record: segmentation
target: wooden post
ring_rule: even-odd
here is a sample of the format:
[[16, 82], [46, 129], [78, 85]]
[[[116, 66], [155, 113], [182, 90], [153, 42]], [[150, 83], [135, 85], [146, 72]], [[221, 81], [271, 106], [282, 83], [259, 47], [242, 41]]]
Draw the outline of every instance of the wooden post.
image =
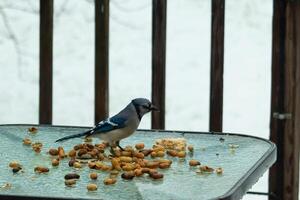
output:
[[159, 108], [160, 112], [152, 112], [152, 129], [165, 129], [165, 78], [166, 46], [166, 20], [167, 0], [153, 0], [152, 25], [152, 103]]
[[[300, 37], [300, 2], [287, 0], [283, 1], [279, 0], [274, 0], [273, 33], [272, 69], [272, 89], [271, 112], [271, 130], [270, 139], [276, 143], [278, 148], [277, 161], [270, 170], [269, 183], [269, 192], [275, 194], [279, 199], [290, 200], [297, 200], [299, 187], [299, 172], [300, 118]], [[276, 200], [273, 197], [269, 197], [270, 200]]]
[[212, 13], [211, 36], [211, 66], [210, 89], [210, 106], [209, 131], [213, 131], [220, 132], [222, 131], [223, 107], [223, 80], [224, 46], [224, 27], [225, 5], [225, 0], [212, 0]]
[[95, 124], [104, 119], [108, 116], [109, 108], [109, 0], [95, 0]]
[[53, 0], [40, 0], [40, 50], [39, 48], [40, 54], [40, 70], [39, 105], [39, 124], [52, 124], [52, 79], [53, 47]]

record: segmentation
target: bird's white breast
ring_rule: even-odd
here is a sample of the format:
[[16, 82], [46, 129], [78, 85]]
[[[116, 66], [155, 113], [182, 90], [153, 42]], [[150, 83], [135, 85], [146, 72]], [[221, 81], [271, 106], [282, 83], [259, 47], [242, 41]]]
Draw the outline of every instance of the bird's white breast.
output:
[[119, 141], [127, 137], [128, 137], [134, 133], [137, 128], [139, 124], [139, 120], [134, 118], [135, 119], [130, 120], [126, 126], [124, 128], [118, 129], [113, 130], [105, 133], [97, 134], [96, 137], [100, 138], [100, 139], [108, 142], [111, 144], [115, 144], [116, 141]]

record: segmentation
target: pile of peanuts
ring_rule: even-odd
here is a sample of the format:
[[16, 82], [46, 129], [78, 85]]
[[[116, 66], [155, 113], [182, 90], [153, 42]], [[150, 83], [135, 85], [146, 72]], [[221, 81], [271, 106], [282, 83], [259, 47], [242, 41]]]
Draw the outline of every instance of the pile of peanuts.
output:
[[[102, 181], [106, 185], [116, 184], [118, 175], [121, 174], [121, 178], [129, 180], [145, 175], [154, 180], [159, 180], [163, 179], [164, 175], [160, 170], [170, 168], [172, 164], [172, 160], [164, 158], [167, 155], [171, 157], [177, 157], [180, 159], [184, 159], [187, 154], [187, 150], [192, 156], [194, 149], [192, 145], [186, 145], [186, 140], [183, 138], [168, 138], [156, 140], [155, 144], [150, 148], [145, 148], [144, 143], [137, 143], [134, 147], [130, 146], [126, 146], [123, 152], [117, 148], [114, 149], [115, 156], [108, 156], [105, 152], [108, 147], [109, 149], [108, 143], [104, 142], [92, 145], [92, 138], [86, 138], [84, 143], [75, 145], [70, 151], [66, 152], [63, 147], [53, 148], [49, 149], [48, 153], [51, 157], [51, 162], [52, 166], [57, 167], [62, 159], [70, 159], [68, 162], [69, 167], [77, 169], [87, 166], [92, 169], [105, 172], [109, 175]], [[198, 160], [190, 160], [188, 164], [192, 167], [199, 166], [197, 173], [213, 173], [214, 171], [218, 174], [222, 174], [224, 169], [220, 168], [214, 169], [208, 166], [202, 165]], [[65, 186], [72, 187], [81, 176], [76, 173], [71, 173], [66, 175], [65, 176]], [[39, 153], [42, 147], [42, 143], [32, 143], [27, 137], [23, 141], [23, 145], [31, 145], [35, 152]], [[49, 172], [48, 167], [38, 166], [33, 170], [37, 173], [45, 173]], [[87, 191], [92, 191], [97, 190], [97, 184], [91, 183], [87, 185]], [[98, 172], [92, 172], [89, 176], [91, 180], [96, 180], [98, 177]], [[15, 171], [21, 167], [15, 163], [9, 166], [14, 166]], [[37, 129], [32, 128], [31, 131], [37, 132]]]

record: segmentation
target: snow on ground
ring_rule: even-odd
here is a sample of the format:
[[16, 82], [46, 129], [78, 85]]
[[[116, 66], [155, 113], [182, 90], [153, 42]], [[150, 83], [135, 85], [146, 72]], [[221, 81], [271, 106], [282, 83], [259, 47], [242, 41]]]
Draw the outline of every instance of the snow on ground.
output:
[[[269, 128], [270, 97], [272, 1], [250, 0], [226, 0], [225, 35], [224, 108], [224, 132], [238, 132], [268, 138]], [[208, 131], [210, 53], [210, 34], [211, 12], [210, 0], [168, 0], [167, 34], [166, 120], [166, 129]], [[94, 16], [94, 9], [91, 1], [65, 1], [55, 1], [54, 50], [54, 88], [53, 123], [57, 124], [89, 126], [93, 124], [94, 63], [94, 28], [93, 24]], [[0, 20], [0, 63], [1, 69], [0, 78], [1, 82], [0, 87], [0, 123], [38, 123], [38, 96], [39, 64], [38, 60], [39, 40], [38, 0], [19, 0], [15, 1], [1, 0], [0, 5], [2, 10], [1, 17], [7, 21]], [[129, 0], [125, 1], [117, 0], [111, 0], [110, 46], [110, 113], [114, 114], [135, 97], [151, 97], [151, 0]], [[251, 189], [257, 191], [267, 191], [267, 174]], [[144, 118], [140, 128], [150, 128], [150, 114]], [[243, 199], [266, 199], [268, 198], [248, 195]]]

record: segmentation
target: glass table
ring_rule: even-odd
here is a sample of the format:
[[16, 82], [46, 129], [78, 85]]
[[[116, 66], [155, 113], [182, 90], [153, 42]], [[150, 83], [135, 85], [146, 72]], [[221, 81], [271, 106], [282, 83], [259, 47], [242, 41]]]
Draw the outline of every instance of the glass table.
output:
[[[52, 167], [51, 162], [51, 156], [47, 153], [49, 149], [63, 146], [66, 151], [71, 150], [73, 146], [84, 141], [80, 138], [73, 139], [62, 143], [55, 143], [54, 141], [64, 136], [79, 133], [88, 129], [89, 127], [50, 126], [42, 125], [0, 125], [0, 132], [0, 199], [99, 199], [112, 200], [119, 199], [158, 200], [212, 199], [240, 199], [276, 160], [276, 146], [270, 141], [252, 136], [224, 133], [144, 130], [139, 130], [130, 137], [121, 141], [122, 146], [130, 145], [134, 146], [137, 143], [143, 142], [147, 148], [151, 148], [157, 139], [168, 138], [185, 138], [188, 144], [193, 145], [194, 152], [189, 154], [183, 159], [166, 156], [164, 157], [174, 162], [169, 169], [158, 170], [164, 174], [163, 180], [153, 180], [146, 176], [136, 177], [132, 181], [125, 180], [118, 176], [116, 185], [103, 185], [103, 179], [107, 176], [107, 172], [99, 172], [99, 177], [96, 181], [89, 178], [89, 173], [96, 170], [86, 167], [75, 169], [68, 166], [68, 159], [63, 159], [58, 167]], [[210, 173], [197, 173], [197, 167], [190, 167], [188, 162], [192, 159], [199, 160], [202, 165], [207, 165], [215, 168], [220, 167], [224, 170], [222, 174]], [[75, 187], [66, 187], [64, 181], [64, 174], [75, 172], [81, 176]], [[42, 151], [37, 155], [30, 147], [23, 145], [23, 138], [29, 138], [33, 141], [43, 143]], [[13, 173], [8, 165], [12, 161], [17, 161], [22, 165], [23, 173]], [[50, 170], [48, 174], [36, 174], [33, 169], [38, 165], [48, 166]], [[88, 183], [94, 183], [98, 185], [98, 191], [88, 192], [86, 188]], [[35, 126], [38, 130], [36, 134], [29, 133], [28, 128]], [[99, 143], [98, 139], [93, 141]]]

